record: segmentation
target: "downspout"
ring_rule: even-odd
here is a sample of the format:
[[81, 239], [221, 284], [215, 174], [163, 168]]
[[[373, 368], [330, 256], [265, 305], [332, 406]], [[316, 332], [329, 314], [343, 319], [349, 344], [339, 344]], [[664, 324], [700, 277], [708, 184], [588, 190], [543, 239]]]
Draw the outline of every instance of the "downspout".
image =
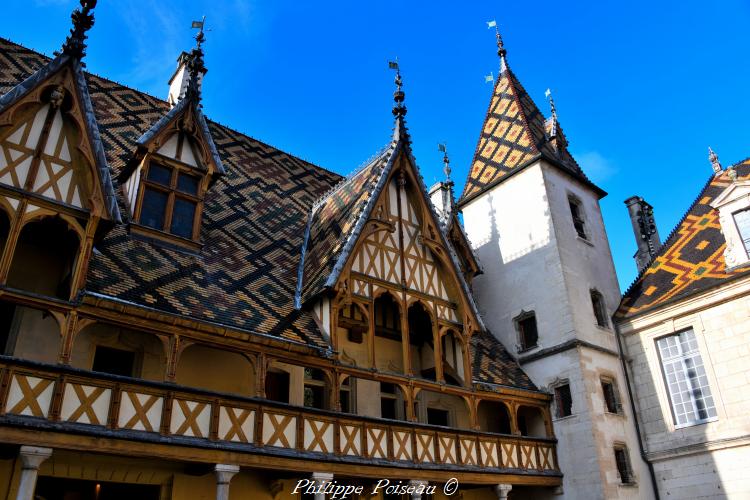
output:
[[628, 368], [625, 358], [620, 330], [616, 321], [615, 314], [611, 318], [614, 329], [615, 335], [617, 342], [618, 353], [621, 362], [625, 378], [627, 392], [631, 410], [633, 417], [641, 459], [647, 464], [650, 476], [652, 486], [656, 500], [660, 500], [660, 498], [657, 481], [653, 465], [647, 457], [640, 430], [638, 415], [636, 409]]

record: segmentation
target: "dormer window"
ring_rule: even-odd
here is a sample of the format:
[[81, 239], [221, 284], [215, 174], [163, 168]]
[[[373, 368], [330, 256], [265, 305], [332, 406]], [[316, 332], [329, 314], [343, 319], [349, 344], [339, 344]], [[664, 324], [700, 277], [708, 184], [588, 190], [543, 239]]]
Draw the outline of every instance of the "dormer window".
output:
[[722, 233], [726, 243], [724, 259], [728, 270], [746, 264], [750, 261], [750, 180], [733, 180], [710, 204], [714, 209], [718, 210]]
[[140, 209], [136, 211], [136, 219], [141, 225], [188, 239], [197, 240], [199, 235], [199, 208], [201, 201], [199, 197], [201, 178], [196, 175], [178, 167], [169, 166], [152, 159], [145, 172]]

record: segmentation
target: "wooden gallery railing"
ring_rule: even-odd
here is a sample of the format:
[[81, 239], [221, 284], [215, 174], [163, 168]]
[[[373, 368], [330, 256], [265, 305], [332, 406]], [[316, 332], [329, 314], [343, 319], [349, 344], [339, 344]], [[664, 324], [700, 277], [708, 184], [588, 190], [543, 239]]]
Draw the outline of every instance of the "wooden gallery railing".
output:
[[105, 430], [109, 436], [118, 430], [128, 431], [124, 439], [134, 439], [133, 430], [184, 439], [192, 444], [224, 442], [235, 451], [244, 446], [249, 452], [270, 453], [284, 449], [296, 450], [301, 456], [331, 457], [375, 464], [391, 462], [422, 467], [431, 464], [448, 468], [531, 474], [558, 474], [554, 439], [502, 435], [357, 416], [297, 407], [251, 398], [236, 397], [161, 383], [142, 381], [59, 366], [47, 365], [0, 356], [0, 423], [11, 424], [23, 416], [29, 425], [37, 418], [95, 434]]

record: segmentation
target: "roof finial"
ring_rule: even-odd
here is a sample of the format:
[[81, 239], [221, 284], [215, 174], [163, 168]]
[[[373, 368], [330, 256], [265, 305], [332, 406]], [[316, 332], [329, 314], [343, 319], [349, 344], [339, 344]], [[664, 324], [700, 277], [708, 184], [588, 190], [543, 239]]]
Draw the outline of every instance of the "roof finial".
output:
[[394, 106], [392, 111], [394, 116], [403, 118], [407, 112], [406, 106], [404, 104], [405, 94], [402, 89], [403, 84], [400, 72], [399, 62], [397, 57], [395, 61], [389, 61], [389, 69], [394, 69], [396, 72], [396, 76], [394, 82], [396, 85], [396, 90], [394, 93]]
[[557, 126], [558, 122], [555, 104], [553, 99], [551, 90], [548, 87], [545, 92], [545, 96], [548, 100], [550, 105], [551, 111], [551, 120], [552, 120], [550, 132], [550, 136], [553, 137], [557, 135]]
[[201, 98], [200, 91], [200, 78], [206, 71], [203, 57], [204, 55], [202, 45], [205, 41], [204, 25], [205, 23], [205, 16], [203, 16], [201, 21], [193, 21], [191, 27], [199, 30], [195, 37], [196, 45], [191, 51], [188, 57], [188, 61], [187, 66], [190, 76], [186, 93], [186, 97], [193, 97], [199, 103]]
[[86, 45], [85, 41], [87, 38], [86, 32], [94, 25], [94, 16], [92, 11], [96, 5], [97, 0], [80, 0], [81, 8], [76, 9], [72, 12], [71, 17], [73, 24], [69, 34], [64, 43], [62, 49], [62, 53], [80, 61], [85, 55]]
[[444, 166], [443, 170], [446, 178], [446, 182], [452, 184], [452, 181], [450, 177], [451, 173], [450, 161], [448, 156], [446, 143], [438, 143], [438, 150], [444, 153], [443, 160]]
[[708, 158], [711, 163], [714, 173], [717, 174], [721, 172], [723, 168], [719, 160], [718, 155], [714, 152], [710, 146], [708, 148], [709, 155], [708, 153]]
[[501, 64], [501, 72], [506, 69], [506, 62], [505, 57], [507, 52], [504, 46], [502, 38], [496, 20], [492, 20], [487, 22], [488, 29], [495, 27], [496, 34], [496, 40], [498, 49], [497, 53], [500, 58]]

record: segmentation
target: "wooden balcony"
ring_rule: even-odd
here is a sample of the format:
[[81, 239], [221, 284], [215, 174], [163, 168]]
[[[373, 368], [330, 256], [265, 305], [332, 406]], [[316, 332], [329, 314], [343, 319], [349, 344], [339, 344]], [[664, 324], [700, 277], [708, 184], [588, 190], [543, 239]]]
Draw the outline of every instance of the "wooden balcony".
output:
[[0, 441], [5, 427], [36, 428], [73, 434], [209, 448], [256, 454], [391, 467], [446, 470], [531, 476], [559, 477], [554, 439], [503, 435], [358, 416], [287, 405], [255, 398], [246, 398], [167, 384], [145, 381], [38, 363], [0, 356]]

